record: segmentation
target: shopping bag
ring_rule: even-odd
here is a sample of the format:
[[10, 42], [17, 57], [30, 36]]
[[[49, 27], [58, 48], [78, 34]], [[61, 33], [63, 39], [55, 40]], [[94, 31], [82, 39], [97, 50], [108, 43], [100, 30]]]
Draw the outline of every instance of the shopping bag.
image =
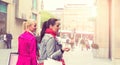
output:
[[11, 52], [9, 57], [9, 61], [8, 65], [16, 65], [18, 57], [18, 53], [16, 52]]
[[47, 60], [44, 60], [44, 65], [62, 65], [62, 62], [52, 59], [48, 58]]

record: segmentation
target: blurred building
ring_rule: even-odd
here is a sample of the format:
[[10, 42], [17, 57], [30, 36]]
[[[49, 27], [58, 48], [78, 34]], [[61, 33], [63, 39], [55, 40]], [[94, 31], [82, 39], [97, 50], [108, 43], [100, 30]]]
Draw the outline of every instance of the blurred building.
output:
[[119, 4], [120, 4], [120, 0], [98, 0], [96, 1], [97, 9], [97, 17], [96, 21], [97, 19], [95, 26], [96, 26], [95, 29], [95, 44], [96, 42], [99, 46], [99, 48], [98, 57], [105, 58], [109, 58], [113, 60], [118, 59], [120, 58], [120, 51], [119, 53], [120, 49], [120, 34], [119, 36], [120, 30], [119, 31], [120, 25], [120, 21], [119, 23], [120, 19], [119, 17], [120, 11], [119, 13], [120, 9]]
[[93, 6], [89, 6], [87, 3], [81, 4], [76, 4], [66, 3], [65, 5], [64, 3], [64, 8], [56, 8], [56, 10], [52, 10], [48, 11], [50, 12], [54, 15], [61, 20], [61, 28], [62, 32], [67, 32], [67, 30], [69, 34], [70, 33], [76, 32], [80, 34], [86, 33], [84, 34], [90, 33], [94, 34], [95, 29], [94, 25], [95, 27], [95, 20], [96, 22], [94, 15], [93, 17], [93, 13], [97, 14], [95, 13], [97, 12], [93, 12], [93, 8], [95, 8]]
[[16, 49], [17, 45], [17, 39], [20, 34], [21, 33], [23, 32], [23, 28], [22, 23], [27, 20], [30, 19], [37, 20], [38, 24], [38, 28], [37, 31], [41, 30], [40, 29], [39, 27], [41, 26], [39, 26], [40, 20], [40, 13], [39, 15], [40, 7], [39, 8], [40, 4], [39, 0], [0, 0], [0, 33], [4, 34], [9, 32], [10, 33], [13, 35], [12, 47], [15, 47]]
[[64, 10], [64, 15], [63, 13], [64, 17], [63, 28], [61, 29], [65, 30], [69, 30], [73, 31], [74, 30], [77, 32], [94, 32], [94, 27], [95, 21], [91, 21], [90, 18], [92, 18], [92, 16], [91, 11], [92, 13], [91, 8], [93, 7], [91, 7], [86, 4], [66, 4]]
[[95, 30], [95, 23], [96, 19], [95, 21], [95, 16], [93, 16], [93, 13], [96, 14], [96, 12], [93, 12], [94, 7], [95, 8], [93, 3], [91, 6], [87, 4], [89, 3], [74, 4], [73, 2], [73, 4], [69, 3], [65, 3], [67, 4], [64, 4], [64, 8], [56, 8], [56, 10], [52, 10], [48, 11], [50, 12], [54, 15], [61, 20], [61, 31], [63, 34], [67, 34], [71, 37], [73, 36], [77, 36], [78, 39], [80, 36], [91, 37], [93, 38]]

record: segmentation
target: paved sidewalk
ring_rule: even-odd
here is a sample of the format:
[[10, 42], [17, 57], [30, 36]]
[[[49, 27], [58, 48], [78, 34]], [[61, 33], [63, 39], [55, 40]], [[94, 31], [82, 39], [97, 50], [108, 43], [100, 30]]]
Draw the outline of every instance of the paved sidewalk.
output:
[[89, 50], [88, 52], [87, 50], [81, 51], [79, 47], [77, 49], [76, 47], [73, 51], [67, 52], [64, 54], [64, 58], [66, 63], [66, 65], [112, 65], [113, 64], [111, 60], [102, 58], [93, 58], [92, 52]]
[[0, 49], [0, 65], [8, 65], [9, 60], [10, 52], [16, 52], [16, 50], [12, 49]]
[[[86, 51], [88, 50], [81, 51], [79, 47], [75, 48], [74, 50], [67, 52], [65, 52], [63, 57], [64, 57], [66, 64], [67, 65], [120, 65], [120, 59], [112, 61], [108, 59], [100, 58], [93, 58], [93, 56], [91, 52], [92, 51]], [[0, 65], [8, 65], [9, 60], [10, 52], [15, 52], [18, 50], [14, 49], [0, 49]]]

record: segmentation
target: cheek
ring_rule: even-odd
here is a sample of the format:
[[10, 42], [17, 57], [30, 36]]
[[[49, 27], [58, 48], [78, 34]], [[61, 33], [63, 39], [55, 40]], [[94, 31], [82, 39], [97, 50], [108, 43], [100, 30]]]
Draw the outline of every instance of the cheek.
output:
[[35, 30], [38, 28], [34, 27], [34, 31]]
[[36, 27], [32, 27], [31, 30], [34, 31], [36, 30]]
[[57, 32], [57, 28], [53, 28], [54, 31]]
[[56, 28], [57, 32], [60, 28], [58, 27]]
[[58, 28], [61, 29], [61, 27]]

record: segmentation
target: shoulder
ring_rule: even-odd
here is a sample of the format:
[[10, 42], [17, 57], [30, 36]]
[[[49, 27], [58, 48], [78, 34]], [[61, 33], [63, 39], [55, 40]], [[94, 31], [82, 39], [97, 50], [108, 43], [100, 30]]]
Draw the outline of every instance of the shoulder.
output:
[[31, 40], [31, 39], [35, 39], [35, 36], [28, 32], [24, 32], [18, 37], [21, 38]]
[[53, 43], [55, 40], [53, 36], [49, 34], [45, 34], [41, 42], [41, 43], [45, 43], [50, 42], [48, 43]]
[[45, 34], [44, 38], [47, 39], [54, 39], [54, 37], [50, 34]]

